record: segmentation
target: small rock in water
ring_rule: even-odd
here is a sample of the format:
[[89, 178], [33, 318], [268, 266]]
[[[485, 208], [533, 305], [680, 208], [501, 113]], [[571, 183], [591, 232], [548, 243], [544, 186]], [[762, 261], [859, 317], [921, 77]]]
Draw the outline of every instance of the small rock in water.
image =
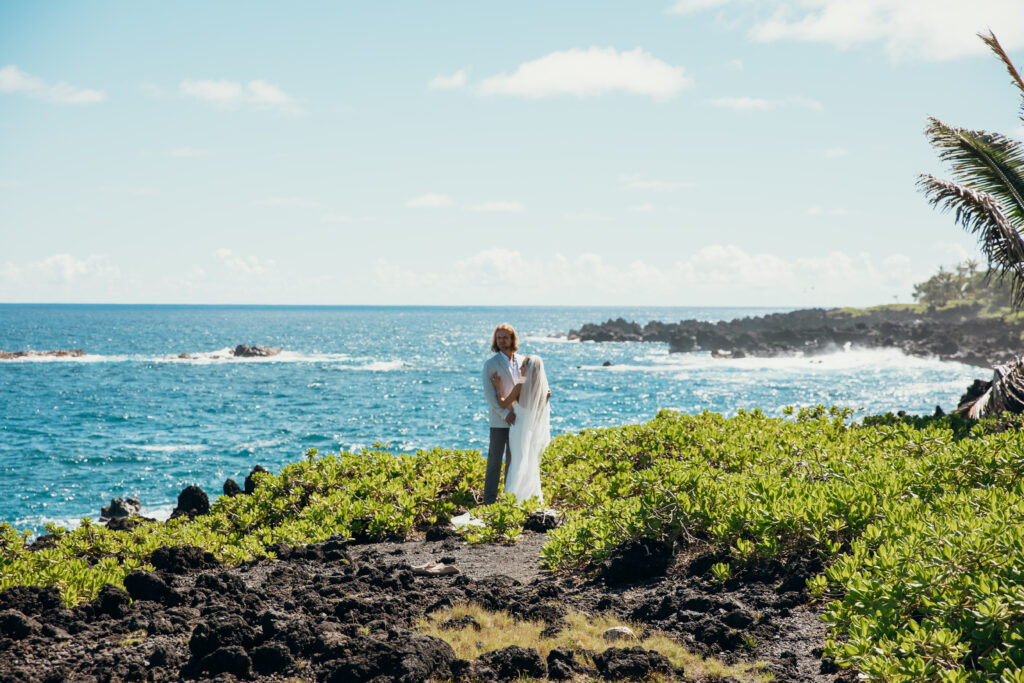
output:
[[614, 626], [604, 631], [603, 638], [608, 641], [629, 640], [637, 640], [637, 636], [630, 628], [623, 626]]
[[253, 477], [257, 473], [269, 473], [269, 471], [260, 465], [257, 464], [245, 479], [244, 486], [244, 493], [248, 495], [253, 493], [256, 487], [256, 483]]
[[223, 489], [224, 495], [231, 497], [244, 493], [242, 489], [233, 479], [229, 478], [224, 482]]
[[116, 518], [123, 518], [138, 514], [141, 510], [141, 502], [135, 497], [117, 498], [112, 499], [110, 505], [101, 507], [101, 521]]
[[208, 496], [200, 487], [193, 485], [189, 485], [179, 494], [176, 508], [172, 512], [170, 518], [173, 519], [185, 515], [191, 518], [200, 515], [204, 515], [209, 513], [210, 507]]
[[613, 363], [609, 360], [607, 360], [602, 363], [602, 367], [609, 367], [613, 366]]
[[277, 355], [282, 351], [282, 347], [278, 347], [255, 345], [245, 345], [239, 344], [234, 349], [232, 354], [236, 357], [264, 357]]

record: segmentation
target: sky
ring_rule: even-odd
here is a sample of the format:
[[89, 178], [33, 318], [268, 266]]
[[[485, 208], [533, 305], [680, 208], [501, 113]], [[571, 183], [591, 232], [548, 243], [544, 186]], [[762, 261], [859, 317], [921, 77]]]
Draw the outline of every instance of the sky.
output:
[[974, 239], [932, 207], [914, 185], [920, 172], [949, 177], [923, 135], [928, 115], [965, 127], [1023, 136], [1017, 96], [1003, 67], [975, 35], [991, 28], [1017, 64], [1024, 67], [1024, 2], [1013, 0], [672, 0], [486, 3], [476, 2], [27, 2], [0, 0], [0, 302], [367, 305], [862, 306], [912, 300], [913, 284], [968, 257], [984, 261]]

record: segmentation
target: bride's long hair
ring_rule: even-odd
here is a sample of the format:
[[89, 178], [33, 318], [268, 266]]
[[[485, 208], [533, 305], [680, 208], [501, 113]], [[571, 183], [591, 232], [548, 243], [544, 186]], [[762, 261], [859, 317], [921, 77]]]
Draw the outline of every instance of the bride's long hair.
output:
[[527, 356], [527, 366], [526, 375], [518, 401], [520, 408], [534, 411], [538, 414], [547, 408], [547, 395], [549, 386], [542, 358], [536, 355]]

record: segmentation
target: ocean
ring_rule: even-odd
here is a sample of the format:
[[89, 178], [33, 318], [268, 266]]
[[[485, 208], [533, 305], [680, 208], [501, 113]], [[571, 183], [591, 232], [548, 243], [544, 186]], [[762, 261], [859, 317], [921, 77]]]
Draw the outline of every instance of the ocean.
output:
[[[480, 375], [495, 324], [507, 321], [519, 331], [522, 353], [543, 355], [552, 389], [552, 424], [555, 434], [645, 421], [664, 408], [695, 414], [705, 410], [729, 414], [757, 408], [778, 416], [786, 405], [840, 405], [857, 409], [859, 415], [901, 410], [930, 414], [936, 405], [951, 409], [972, 378], [990, 376], [990, 370], [936, 360], [906, 357], [898, 351], [845, 349], [817, 357], [714, 359], [707, 353], [669, 354], [665, 343], [578, 343], [557, 336], [583, 324], [621, 317], [637, 321], [722, 320], [786, 310], [782, 308], [334, 307], [39, 305], [0, 305], [0, 350], [85, 349], [85, 357], [0, 359], [0, 521], [39, 534], [47, 522], [74, 527], [83, 516], [94, 517], [112, 497], [138, 496], [145, 516], [167, 517], [182, 487], [196, 483], [214, 497], [229, 476], [240, 483], [256, 463], [275, 471], [315, 447], [322, 453], [361, 450], [379, 444], [396, 453], [433, 448], [485, 449], [488, 432]], [[239, 343], [282, 346], [282, 354], [265, 358], [233, 358], [229, 351]]]

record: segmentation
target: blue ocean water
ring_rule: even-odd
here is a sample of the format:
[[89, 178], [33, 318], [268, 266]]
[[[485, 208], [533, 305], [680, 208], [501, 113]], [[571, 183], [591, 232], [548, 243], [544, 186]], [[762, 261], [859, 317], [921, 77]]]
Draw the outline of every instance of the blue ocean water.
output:
[[[218, 495], [227, 476], [240, 481], [257, 462], [274, 471], [314, 447], [323, 452], [364, 449], [379, 441], [402, 453], [433, 447], [484, 449], [487, 430], [480, 374], [495, 323], [510, 322], [521, 334], [521, 352], [543, 355], [552, 387], [552, 420], [555, 433], [645, 421], [664, 407], [689, 413], [760, 408], [775, 415], [786, 405], [838, 404], [872, 413], [900, 410], [929, 414], [937, 403], [949, 410], [973, 377], [987, 377], [988, 371], [959, 364], [907, 357], [895, 351], [840, 350], [826, 357], [717, 360], [704, 353], [668, 354], [666, 344], [581, 344], [553, 336], [585, 324], [620, 317], [632, 320], [730, 319], [786, 309], [690, 308], [307, 307], [0, 305], [0, 350], [85, 349], [86, 357], [0, 360], [0, 521], [39, 533], [47, 521], [72, 526], [83, 516], [94, 516], [113, 497], [137, 495], [143, 503], [143, 515], [167, 516], [183, 486], [197, 484]], [[285, 351], [271, 358], [237, 359], [229, 351], [239, 343], [281, 346]]]

